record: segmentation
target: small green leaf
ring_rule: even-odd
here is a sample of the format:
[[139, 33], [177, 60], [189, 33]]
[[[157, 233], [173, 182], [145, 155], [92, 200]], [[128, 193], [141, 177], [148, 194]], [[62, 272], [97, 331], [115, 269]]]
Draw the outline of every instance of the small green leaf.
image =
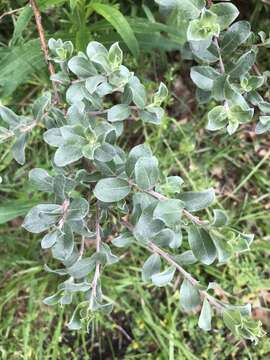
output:
[[215, 246], [212, 239], [207, 231], [201, 228], [196, 227], [195, 225], [191, 225], [188, 229], [188, 241], [191, 249], [196, 258], [204, 264], [209, 265], [213, 263], [216, 257], [217, 253]]
[[228, 117], [228, 113], [224, 106], [219, 105], [219, 106], [214, 107], [208, 114], [208, 119], [207, 130], [214, 131], [224, 128], [226, 125]]
[[206, 208], [210, 206], [215, 200], [215, 193], [213, 188], [209, 188], [209, 189], [204, 191], [198, 192], [187, 192], [181, 193], [179, 197], [185, 204], [185, 208], [189, 211], [193, 212], [194, 211], [198, 211]]
[[74, 277], [76, 279], [80, 279], [86, 277], [89, 273], [93, 271], [96, 265], [96, 257], [94, 256], [90, 256], [92, 257], [87, 257], [79, 260], [76, 262], [70, 267], [67, 270], [70, 276]]
[[48, 172], [43, 169], [39, 168], [34, 168], [36, 169], [32, 169], [29, 173], [29, 179], [34, 185], [38, 190], [46, 192], [53, 192], [53, 177], [48, 174]]
[[83, 157], [82, 150], [78, 145], [72, 145], [68, 144], [70, 145], [64, 145], [58, 148], [55, 153], [54, 160], [56, 165], [60, 167], [63, 167], [77, 161]]
[[210, 331], [211, 329], [212, 312], [211, 307], [207, 299], [205, 297], [204, 300], [200, 315], [199, 319], [198, 326], [205, 331]]
[[182, 201], [175, 199], [168, 199], [170, 200], [165, 200], [159, 201], [157, 206], [154, 211], [153, 216], [155, 219], [159, 219], [163, 221], [168, 227], [174, 227], [179, 224], [181, 223], [181, 216], [184, 205]]
[[56, 223], [57, 219], [59, 219], [59, 215], [61, 214], [61, 207], [60, 205], [52, 204], [39, 204], [31, 209], [28, 213], [25, 218], [22, 226], [28, 231], [34, 233], [38, 233], [42, 232], [46, 230], [51, 226]]
[[228, 224], [228, 218], [226, 212], [222, 210], [218, 209], [214, 209], [213, 211], [214, 215], [214, 220], [213, 218], [212, 226], [217, 227], [222, 227]]
[[256, 51], [252, 49], [241, 56], [231, 69], [229, 73], [231, 78], [239, 78], [247, 73], [251, 68], [254, 64], [256, 60]]
[[209, 66], [192, 66], [190, 75], [192, 80], [197, 86], [199, 88], [206, 91], [211, 91], [213, 86], [214, 81], [219, 75], [219, 73], [211, 67]]
[[111, 122], [121, 121], [126, 119], [130, 116], [131, 112], [129, 106], [125, 104], [120, 104], [114, 106], [108, 110], [108, 121]]
[[127, 247], [135, 240], [132, 234], [128, 232], [124, 232], [119, 236], [112, 240], [112, 244], [115, 246], [120, 248]]
[[61, 233], [57, 230], [53, 230], [55, 231], [50, 232], [44, 236], [42, 240], [41, 241], [41, 246], [43, 249], [47, 249], [52, 247], [56, 242], [60, 234], [61, 237]]
[[219, 25], [221, 30], [225, 29], [238, 17], [239, 13], [239, 12], [236, 6], [231, 3], [223, 3], [225, 2], [221, 3], [215, 4], [211, 6], [210, 11], [211, 11], [217, 15], [217, 22]]
[[235, 23], [227, 30], [225, 34], [222, 38], [220, 44], [222, 54], [227, 55], [225, 54], [230, 54], [246, 41], [250, 35], [250, 25], [248, 21], [240, 21]]
[[145, 89], [144, 87], [136, 76], [134, 76], [129, 80], [128, 85], [130, 90], [131, 90], [133, 102], [141, 109], [142, 109], [145, 107], [146, 103], [146, 94]]
[[142, 157], [136, 162], [135, 167], [135, 180], [137, 185], [143, 190], [149, 190], [153, 188], [156, 184], [158, 180], [159, 176], [158, 162], [157, 158], [152, 156], [153, 157]]
[[117, 68], [122, 64], [123, 58], [123, 53], [120, 47], [118, 42], [116, 42], [110, 47], [108, 57], [109, 55], [109, 61], [113, 67], [113, 68]]
[[195, 310], [201, 303], [200, 294], [196, 286], [192, 284], [189, 280], [185, 279], [184, 279], [180, 288], [180, 304], [183, 308], [187, 312]]
[[170, 283], [172, 280], [176, 269], [174, 269], [176, 268], [172, 266], [160, 273], [153, 274], [151, 277], [153, 284], [159, 287], [163, 287]]
[[142, 268], [142, 280], [145, 282], [149, 282], [147, 281], [151, 280], [152, 275], [153, 275], [160, 272], [161, 264], [160, 256], [157, 254], [152, 254], [145, 262]]
[[129, 183], [125, 180], [117, 178], [107, 178], [99, 180], [95, 187], [94, 192], [95, 195], [100, 201], [105, 202], [115, 202], [119, 201], [123, 199], [128, 195], [130, 191], [130, 187]]
[[80, 78], [87, 78], [97, 74], [97, 71], [94, 66], [88, 59], [81, 56], [76, 56], [72, 58], [71, 58], [68, 63], [68, 66], [71, 71]]

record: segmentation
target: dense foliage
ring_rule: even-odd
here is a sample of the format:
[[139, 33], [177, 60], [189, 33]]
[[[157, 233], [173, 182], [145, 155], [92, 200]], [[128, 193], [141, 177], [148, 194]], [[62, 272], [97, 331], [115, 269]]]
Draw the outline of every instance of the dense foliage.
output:
[[[216, 199], [212, 186], [201, 191], [187, 190], [183, 179], [178, 175], [165, 173], [160, 167], [160, 160], [147, 143], [123, 144], [133, 122], [139, 123], [141, 128], [150, 127], [154, 133], [166, 115], [163, 106], [171, 95], [164, 83], [157, 84], [155, 90], [150, 89], [123, 62], [123, 53], [118, 42], [114, 42], [108, 49], [99, 41], [91, 41], [87, 44], [83, 33], [73, 41], [50, 38], [48, 42], [49, 51], [48, 63], [56, 66], [57, 72], [51, 71], [52, 91], [46, 91], [20, 116], [6, 106], [0, 105], [0, 141], [8, 145], [14, 159], [22, 166], [29, 162], [27, 147], [29, 140], [41, 129], [44, 142], [40, 146], [51, 147], [52, 160], [49, 167], [31, 169], [29, 173], [30, 186], [44, 193], [45, 201], [33, 207], [26, 216], [22, 226], [30, 233], [42, 234], [41, 245], [46, 262], [45, 270], [63, 277], [52, 295], [43, 299], [46, 305], [69, 305], [74, 311], [68, 324], [69, 329], [90, 328], [93, 321], [104, 314], [110, 316], [114, 304], [109, 299], [110, 288], [102, 286], [104, 272], [114, 264], [121, 269], [121, 256], [115, 256], [113, 247], [131, 251], [139, 247], [148, 254], [144, 260], [139, 259], [142, 282], [161, 288], [174, 282], [179, 289], [179, 300], [181, 311], [189, 313], [199, 312], [198, 325], [204, 331], [211, 331], [214, 315], [220, 316], [226, 326], [236, 338], [247, 339], [255, 342], [264, 335], [260, 322], [251, 318], [251, 305], [234, 305], [218, 296], [219, 284], [206, 278], [203, 285], [186, 268], [214, 268], [250, 250], [255, 236], [232, 225], [232, 219]], [[171, 26], [150, 21], [150, 9], [143, 5], [148, 15], [150, 34], [168, 42], [170, 49], [175, 49], [177, 35], [183, 59], [196, 61], [198, 65], [191, 67], [190, 76], [197, 88], [196, 97], [200, 104], [209, 104], [207, 131], [226, 130], [230, 136], [242, 125], [251, 122], [255, 115], [259, 119], [255, 130], [258, 135], [270, 131], [270, 103], [268, 99], [268, 72], [260, 72], [256, 61], [259, 48], [270, 48], [269, 40], [264, 32], [254, 34], [247, 20], [236, 21], [240, 11], [230, 2], [216, 2], [200, 0], [155, 0], [167, 22], [179, 24], [173, 31]], [[136, 38], [132, 25], [116, 7], [98, 2], [82, 2], [80, 10], [86, 25], [88, 17], [96, 13], [103, 17], [114, 28], [134, 58], [138, 58], [141, 43]], [[17, 42], [18, 27], [25, 28], [32, 16], [32, 8], [25, 7], [16, 25], [13, 37]], [[70, 7], [74, 10], [78, 5], [73, 1]], [[96, 28], [102, 31], [104, 23]], [[110, 280], [113, 287], [114, 276]], [[16, 89], [16, 83], [10, 93]]]

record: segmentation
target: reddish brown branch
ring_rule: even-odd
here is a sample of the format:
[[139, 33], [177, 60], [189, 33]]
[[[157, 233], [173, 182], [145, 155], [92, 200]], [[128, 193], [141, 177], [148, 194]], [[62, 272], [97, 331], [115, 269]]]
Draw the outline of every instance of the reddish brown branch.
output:
[[[45, 33], [42, 24], [40, 11], [37, 5], [35, 0], [29, 0], [34, 13], [36, 25], [40, 40], [42, 50], [44, 55], [45, 61], [47, 63], [50, 76], [54, 75], [55, 74], [55, 70], [53, 65], [49, 60], [49, 52], [45, 36]], [[52, 81], [53, 88], [55, 96], [55, 101], [58, 102], [60, 101], [59, 95], [57, 89], [56, 82]]]

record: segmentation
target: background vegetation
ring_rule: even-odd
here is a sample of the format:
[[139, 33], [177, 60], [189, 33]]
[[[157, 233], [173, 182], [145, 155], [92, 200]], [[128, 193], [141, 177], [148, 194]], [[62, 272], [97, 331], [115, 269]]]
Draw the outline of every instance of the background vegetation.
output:
[[[252, 251], [232, 260], [225, 266], [218, 266], [214, 269], [197, 268], [197, 278], [208, 278], [218, 283], [222, 289], [220, 295], [224, 300], [230, 295], [230, 301], [241, 300], [253, 303], [253, 317], [263, 321], [266, 331], [270, 328], [270, 292], [269, 268], [270, 232], [269, 213], [270, 207], [269, 158], [270, 138], [266, 136], [255, 136], [253, 125], [248, 125], [232, 137], [203, 131], [207, 106], [198, 107], [194, 95], [194, 88], [189, 78], [190, 62], [182, 58], [178, 49], [182, 46], [181, 27], [177, 27], [177, 20], [162, 18], [154, 1], [137, 1], [39, 0], [38, 4], [43, 14], [43, 23], [47, 36], [59, 37], [73, 41], [77, 50], [83, 49], [92, 38], [108, 45], [118, 39], [126, 51], [125, 63], [136, 70], [142, 81], [150, 88], [158, 81], [164, 81], [168, 86], [171, 94], [167, 104], [167, 115], [160, 128], [128, 124], [130, 131], [124, 141], [130, 146], [141, 142], [143, 136], [152, 147], [165, 173], [183, 177], [187, 189], [197, 190], [211, 186], [219, 191], [218, 201], [229, 211], [232, 223], [256, 235]], [[142, 283], [139, 268], [146, 256], [139, 248], [123, 254], [121, 269], [112, 266], [108, 277], [104, 274], [104, 287], [116, 306], [110, 318], [101, 318], [94, 323], [89, 334], [68, 331], [65, 325], [66, 319], [61, 308], [44, 306], [41, 300], [56, 288], [56, 276], [45, 272], [42, 265], [44, 261], [38, 238], [20, 229], [23, 214], [40, 200], [40, 194], [33, 192], [27, 181], [28, 171], [35, 167], [50, 168], [49, 148], [40, 147], [40, 130], [35, 130], [28, 148], [28, 163], [21, 168], [12, 160], [6, 147], [0, 148], [0, 174], [2, 179], [0, 194], [0, 359], [7, 359], [218, 359], [270, 359], [270, 341], [266, 336], [256, 347], [245, 341], [238, 342], [225, 330], [221, 322], [217, 321], [210, 335], [197, 329], [197, 316], [188, 316], [179, 310], [176, 288], [155, 289]], [[12, 107], [17, 113], [23, 113], [34, 97], [51, 86], [41, 52], [31, 9], [22, 1], [2, 0], [0, 7], [0, 103]], [[249, 18], [255, 31], [263, 30], [267, 32], [270, 27], [270, 1], [235, 1], [240, 8], [242, 18]], [[269, 67], [269, 50], [260, 54], [260, 65], [264, 71]], [[6, 13], [16, 9], [21, 9], [11, 14]]]

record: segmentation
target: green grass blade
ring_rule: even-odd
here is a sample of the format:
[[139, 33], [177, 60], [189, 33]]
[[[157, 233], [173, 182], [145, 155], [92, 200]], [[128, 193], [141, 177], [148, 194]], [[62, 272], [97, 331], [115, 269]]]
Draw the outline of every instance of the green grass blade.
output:
[[133, 31], [128, 22], [121, 12], [112, 6], [98, 3], [93, 3], [91, 6], [95, 11], [97, 13], [103, 17], [112, 25], [122, 38], [126, 44], [129, 49], [135, 57], [138, 57], [139, 51], [139, 46], [136, 38]]

